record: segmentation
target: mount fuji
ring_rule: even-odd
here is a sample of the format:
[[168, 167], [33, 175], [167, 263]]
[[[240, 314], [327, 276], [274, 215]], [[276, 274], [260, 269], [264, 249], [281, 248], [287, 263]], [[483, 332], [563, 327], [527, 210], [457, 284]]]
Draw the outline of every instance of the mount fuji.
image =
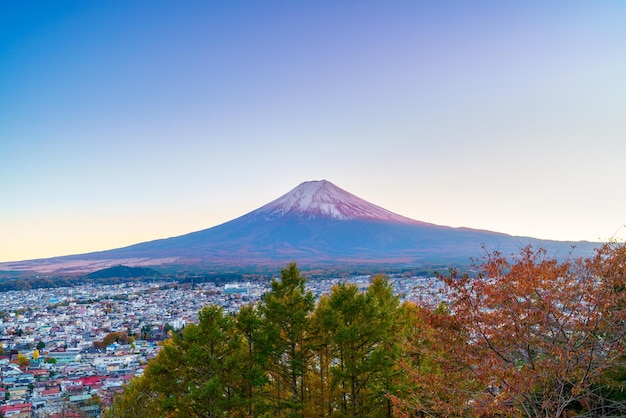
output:
[[597, 244], [586, 242], [543, 241], [527, 237], [517, 237], [490, 231], [442, 226], [415, 220], [396, 214], [362, 199], [325, 180], [305, 182], [279, 198], [243, 216], [214, 227], [180, 236], [152, 241], [106, 251], [36, 260], [0, 264], [0, 270], [29, 270], [43, 272], [67, 273], [92, 271], [114, 265], [188, 267], [213, 269], [232, 267], [261, 266], [269, 267], [282, 266], [291, 261], [306, 266], [379, 265], [419, 265], [437, 263], [468, 263], [471, 257], [480, 257], [482, 248], [504, 252], [518, 252], [521, 247], [529, 244], [543, 246], [551, 252], [589, 254]]

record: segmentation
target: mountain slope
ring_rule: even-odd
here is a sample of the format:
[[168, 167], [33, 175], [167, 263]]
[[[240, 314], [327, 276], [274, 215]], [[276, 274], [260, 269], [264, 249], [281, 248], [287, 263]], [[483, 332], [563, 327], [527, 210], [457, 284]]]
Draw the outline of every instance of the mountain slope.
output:
[[282, 265], [290, 261], [312, 265], [345, 264], [362, 264], [442, 262], [467, 262], [469, 258], [480, 256], [482, 244], [489, 250], [497, 249], [504, 252], [516, 252], [526, 244], [541, 245], [552, 251], [567, 255], [576, 243], [575, 253], [589, 253], [595, 244], [584, 242], [578, 243], [536, 240], [487, 231], [440, 226], [406, 218], [363, 200], [325, 180], [302, 183], [293, 190], [256, 210], [218, 226], [176, 237], [148, 242], [108, 251], [11, 264], [13, 268], [40, 270], [77, 269], [94, 269], [122, 263], [126, 265], [233, 266], [264, 265]]

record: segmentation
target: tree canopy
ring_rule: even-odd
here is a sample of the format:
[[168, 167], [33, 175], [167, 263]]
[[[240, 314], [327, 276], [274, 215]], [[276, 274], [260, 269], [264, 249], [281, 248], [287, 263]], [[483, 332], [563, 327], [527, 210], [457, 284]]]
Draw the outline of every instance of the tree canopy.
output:
[[149, 363], [143, 376], [133, 380], [107, 413], [111, 416], [356, 417], [496, 416], [557, 417], [584, 416], [624, 416], [626, 412], [624, 348], [626, 331], [626, 245], [612, 242], [601, 246], [592, 257], [563, 260], [548, 256], [544, 250], [527, 247], [510, 257], [497, 252], [488, 253], [472, 267], [476, 274], [439, 276], [446, 286], [446, 299], [436, 308], [401, 302], [384, 275], [373, 278], [366, 290], [349, 283], [340, 283], [317, 301], [305, 286], [305, 280], [294, 263], [284, 268], [261, 303], [243, 308], [236, 316], [224, 314], [218, 306], [207, 306], [200, 312], [199, 323], [173, 334], [164, 344], [158, 356]]
[[[405, 368], [412, 377], [411, 400], [399, 400], [411, 409], [427, 412], [444, 411], [454, 415], [503, 415], [535, 417], [594, 416], [624, 416], [626, 408], [621, 395], [624, 388], [624, 349], [626, 326], [626, 248], [623, 244], [609, 243], [598, 249], [593, 257], [562, 261], [546, 256], [545, 250], [526, 247], [519, 254], [508, 258], [497, 252], [490, 253], [474, 267], [481, 273], [474, 277], [454, 274], [443, 278], [449, 289], [450, 312], [442, 324], [440, 315], [429, 314], [423, 318], [425, 331], [414, 333], [410, 339], [406, 352], [418, 360], [405, 363]], [[423, 377], [428, 375], [434, 382], [438, 376], [459, 376], [460, 371], [466, 375], [465, 379], [445, 385], [428, 385]], [[427, 336], [429, 327], [439, 332]], [[436, 399], [428, 404], [424, 399]]]

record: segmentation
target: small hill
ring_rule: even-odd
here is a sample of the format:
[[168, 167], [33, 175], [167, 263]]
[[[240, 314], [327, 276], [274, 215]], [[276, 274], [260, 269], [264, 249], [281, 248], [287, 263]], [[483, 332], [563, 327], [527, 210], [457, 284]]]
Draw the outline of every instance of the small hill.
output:
[[92, 279], [126, 278], [134, 278], [157, 277], [162, 275], [154, 269], [143, 267], [133, 267], [121, 265], [117, 265], [112, 267], [95, 271], [87, 275], [86, 277]]

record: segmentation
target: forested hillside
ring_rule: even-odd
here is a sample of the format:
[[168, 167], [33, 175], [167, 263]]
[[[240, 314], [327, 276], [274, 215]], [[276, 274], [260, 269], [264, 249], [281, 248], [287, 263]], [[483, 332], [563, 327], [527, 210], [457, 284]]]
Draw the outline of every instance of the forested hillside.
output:
[[385, 276], [377, 276], [363, 292], [354, 284], [340, 284], [316, 303], [312, 294], [305, 290], [305, 281], [294, 263], [283, 269], [262, 303], [242, 309], [236, 316], [225, 315], [219, 307], [209, 305], [200, 312], [198, 325], [190, 325], [167, 340], [157, 358], [150, 362], [143, 376], [132, 381], [106, 415], [113, 417], [194, 417], [201, 416], [266, 417], [519, 416], [537, 417], [594, 416], [623, 416], [626, 411], [624, 349], [626, 325], [626, 246], [610, 242], [598, 250], [593, 257], [562, 262], [546, 257], [545, 252], [528, 247], [510, 258], [493, 252], [475, 266], [479, 274], [472, 277], [454, 274], [440, 278], [448, 283], [448, 303], [432, 310], [409, 303], [400, 304]]

